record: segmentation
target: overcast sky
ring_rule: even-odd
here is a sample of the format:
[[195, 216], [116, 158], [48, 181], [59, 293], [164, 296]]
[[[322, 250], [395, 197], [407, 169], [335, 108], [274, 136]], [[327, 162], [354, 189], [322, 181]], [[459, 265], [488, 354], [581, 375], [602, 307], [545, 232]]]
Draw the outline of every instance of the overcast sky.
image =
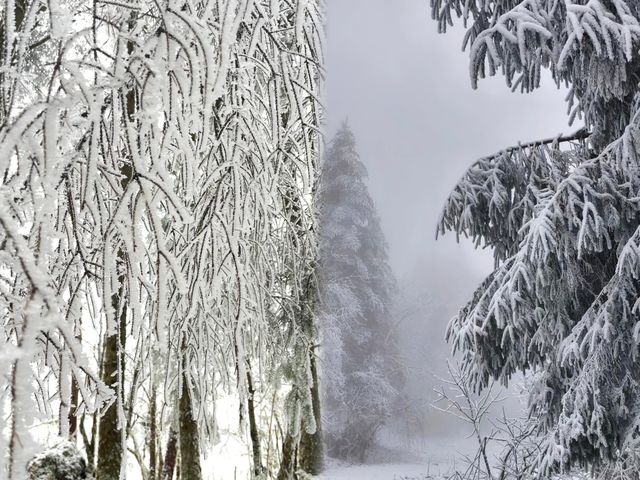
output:
[[536, 94], [511, 93], [502, 77], [481, 81], [478, 91], [471, 90], [468, 71], [468, 53], [461, 50], [463, 32], [461, 28], [443, 35], [437, 33], [436, 24], [430, 17], [429, 0], [328, 0], [327, 45], [327, 132], [331, 134], [346, 116], [355, 134], [361, 159], [369, 170], [369, 186], [379, 212], [390, 248], [392, 266], [400, 278], [415, 270], [417, 266], [427, 272], [436, 270], [433, 264], [450, 264], [453, 271], [464, 263], [479, 271], [489, 269], [488, 255], [475, 254], [469, 246], [457, 246], [451, 240], [434, 242], [435, 227], [440, 209], [456, 181], [476, 158], [522, 141], [544, 138], [575, 130], [567, 125], [565, 93], [556, 89], [550, 78]]

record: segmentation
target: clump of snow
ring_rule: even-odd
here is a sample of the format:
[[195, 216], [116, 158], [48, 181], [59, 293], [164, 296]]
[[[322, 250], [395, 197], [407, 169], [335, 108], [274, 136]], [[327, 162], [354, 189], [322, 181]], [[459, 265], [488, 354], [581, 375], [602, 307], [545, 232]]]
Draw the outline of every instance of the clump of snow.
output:
[[88, 472], [86, 460], [73, 443], [65, 440], [46, 450], [39, 454], [31, 460], [27, 466], [27, 470], [29, 475], [29, 480], [90, 480], [93, 478]]

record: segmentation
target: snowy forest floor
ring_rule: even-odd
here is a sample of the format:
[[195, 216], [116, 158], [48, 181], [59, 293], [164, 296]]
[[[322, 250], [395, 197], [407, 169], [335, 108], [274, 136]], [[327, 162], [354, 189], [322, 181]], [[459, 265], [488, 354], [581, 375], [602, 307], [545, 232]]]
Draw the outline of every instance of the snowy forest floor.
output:
[[376, 447], [369, 457], [367, 465], [351, 465], [330, 459], [327, 463], [327, 469], [317, 480], [433, 480], [444, 478], [455, 470], [456, 466], [463, 454], [470, 453], [473, 447], [472, 442], [456, 438], [430, 437], [408, 445], [383, 446]]
[[436, 478], [427, 473], [424, 465], [404, 464], [392, 464], [365, 465], [359, 466], [332, 466], [323, 474], [316, 478], [320, 480], [388, 480], [424, 480]]
[[[475, 445], [472, 439], [462, 437], [438, 437], [434, 436], [421, 439], [410, 444], [402, 445], [395, 442], [395, 446], [375, 447], [366, 465], [352, 465], [328, 458], [325, 472], [318, 476], [313, 480], [443, 480], [450, 479], [456, 471], [464, 471], [465, 467], [464, 456], [474, 453]], [[555, 476], [552, 480], [593, 480], [589, 475], [576, 473], [563, 476]], [[384, 443], [390, 444], [389, 439], [383, 439]]]

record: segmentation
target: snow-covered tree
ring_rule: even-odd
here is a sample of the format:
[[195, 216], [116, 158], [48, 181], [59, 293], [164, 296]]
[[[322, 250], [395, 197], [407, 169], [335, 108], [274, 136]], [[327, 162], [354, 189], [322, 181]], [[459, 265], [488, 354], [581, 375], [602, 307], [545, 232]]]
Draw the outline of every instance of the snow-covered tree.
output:
[[354, 136], [345, 122], [330, 144], [322, 168], [318, 197], [320, 211], [321, 313], [322, 348], [324, 353], [322, 367], [323, 388], [326, 398], [324, 412], [327, 444], [330, 455], [363, 462], [374, 441], [376, 433], [391, 413], [400, 379], [395, 339], [390, 311], [396, 283], [387, 261], [387, 248], [376, 211], [365, 182], [367, 172], [356, 151]]
[[[108, 2], [9, 0], [0, 9], [1, 56], [0, 91], [0, 307], [2, 318], [0, 365], [0, 415], [10, 420], [0, 434], [0, 477], [21, 480], [32, 451], [29, 440], [32, 420], [54, 425], [56, 434], [82, 443], [99, 480], [113, 480], [125, 475], [128, 452], [134, 455], [145, 478], [156, 474], [163, 443], [174, 462], [179, 444], [183, 478], [200, 478], [200, 448], [216, 438], [215, 403], [219, 389], [235, 393], [243, 406], [253, 397], [249, 383], [250, 361], [261, 365], [275, 355], [269, 313], [285, 294], [292, 303], [295, 287], [303, 284], [307, 265], [315, 261], [315, 248], [294, 250], [292, 237], [282, 233], [281, 222], [288, 214], [282, 192], [302, 200], [308, 210], [319, 152], [320, 92], [322, 61], [322, 11], [318, 1], [172, 1]], [[294, 271], [287, 286], [275, 289], [282, 251], [290, 252], [286, 268]], [[258, 384], [268, 384], [268, 373], [260, 368]], [[315, 217], [307, 215], [303, 229], [310, 230]]]
[[640, 65], [640, 4], [634, 1], [616, 0], [474, 0], [431, 0], [433, 15], [443, 32], [458, 15], [468, 28], [464, 43], [470, 47], [472, 84], [476, 86], [479, 78], [501, 72], [511, 88], [529, 92], [541, 85], [542, 69], [548, 69], [557, 84], [569, 87], [570, 119], [582, 118], [586, 127], [573, 135], [518, 145], [477, 161], [458, 183], [445, 206], [439, 229], [465, 235], [494, 250], [496, 267], [450, 325], [448, 334], [476, 388], [483, 389], [495, 378], [505, 383], [518, 371], [532, 371], [530, 410], [544, 440], [534, 468], [539, 474], [580, 465], [597, 465], [634, 456], [640, 440], [640, 303], [640, 205], [637, 200], [640, 189], [640, 91], [637, 84]]

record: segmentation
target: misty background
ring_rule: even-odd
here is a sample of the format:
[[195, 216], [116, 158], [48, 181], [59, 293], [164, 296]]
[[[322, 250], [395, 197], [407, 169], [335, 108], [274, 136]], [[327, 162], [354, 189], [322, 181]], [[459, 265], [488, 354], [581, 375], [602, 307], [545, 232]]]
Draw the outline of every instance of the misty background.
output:
[[435, 377], [445, 375], [450, 349], [444, 339], [447, 322], [468, 299], [480, 281], [491, 271], [492, 257], [489, 251], [475, 250], [469, 240], [457, 243], [453, 235], [435, 240], [436, 226], [442, 206], [456, 182], [476, 159], [518, 143], [575, 131], [577, 127], [568, 125], [563, 91], [558, 89], [548, 76], [535, 94], [512, 93], [501, 77], [484, 79], [475, 92], [470, 85], [467, 52], [461, 52], [464, 30], [461, 25], [444, 35], [437, 33], [437, 24], [431, 19], [429, 0], [328, 0], [326, 67], [327, 105], [326, 133], [329, 140], [345, 118], [356, 136], [359, 154], [369, 173], [369, 190], [376, 204], [389, 247], [390, 263], [401, 287], [397, 316], [401, 345], [408, 369], [407, 389], [413, 409], [400, 421], [417, 437], [449, 437], [454, 445], [466, 436], [465, 426], [430, 407], [438, 381]]

